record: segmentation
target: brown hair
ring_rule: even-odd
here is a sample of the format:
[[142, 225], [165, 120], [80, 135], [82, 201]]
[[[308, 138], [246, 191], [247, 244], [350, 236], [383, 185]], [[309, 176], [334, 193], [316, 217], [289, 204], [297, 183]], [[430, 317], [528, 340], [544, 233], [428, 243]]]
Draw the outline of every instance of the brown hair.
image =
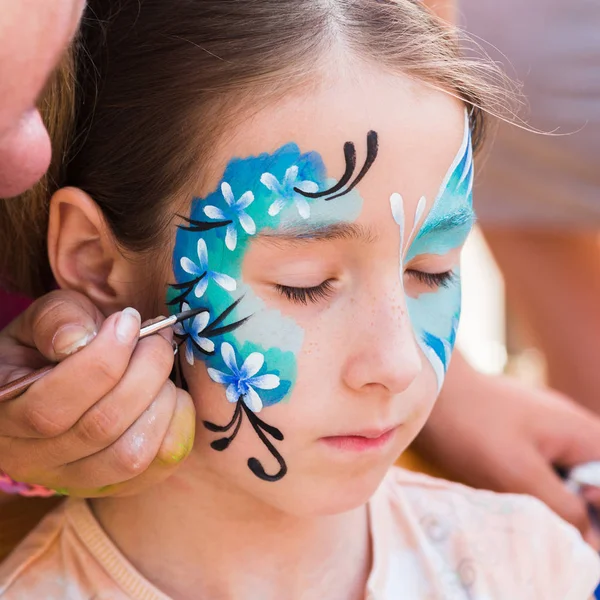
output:
[[16, 289], [32, 294], [41, 294], [51, 277], [44, 249], [49, 195], [56, 184], [80, 187], [98, 203], [122, 248], [136, 252], [152, 251], [162, 240], [169, 220], [164, 205], [179, 194], [206, 161], [218, 130], [215, 124], [245, 106], [259, 105], [270, 94], [283, 93], [313, 77], [330, 49], [343, 48], [348, 55], [376, 63], [382, 69], [415, 77], [462, 99], [470, 107], [474, 142], [478, 145], [484, 133], [484, 110], [496, 112], [497, 90], [484, 81], [480, 73], [482, 63], [460, 57], [456, 33], [437, 19], [417, 0], [113, 0], [89, 0], [81, 31], [77, 75], [77, 117], [65, 169], [60, 173], [63, 143], [55, 138], [58, 149], [56, 168], [29, 198], [9, 201], [0, 206], [0, 255], [22, 253], [23, 260], [0, 262], [0, 272]]

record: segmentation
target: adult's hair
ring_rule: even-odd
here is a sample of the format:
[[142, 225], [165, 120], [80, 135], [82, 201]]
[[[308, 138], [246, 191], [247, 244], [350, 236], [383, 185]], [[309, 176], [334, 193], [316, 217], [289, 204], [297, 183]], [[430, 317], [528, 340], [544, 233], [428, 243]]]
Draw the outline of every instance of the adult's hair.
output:
[[460, 55], [457, 33], [438, 20], [417, 0], [113, 0], [89, 0], [78, 43], [76, 101], [77, 115], [65, 167], [50, 174], [41, 192], [13, 206], [0, 206], [0, 255], [23, 256], [22, 260], [1, 260], [0, 272], [16, 289], [31, 294], [42, 294], [51, 279], [45, 248], [49, 194], [55, 185], [73, 185], [86, 191], [99, 205], [121, 248], [143, 254], [164, 242], [170, 215], [164, 205], [180, 195], [209, 163], [214, 140], [230, 122], [295, 88], [331, 72], [336, 60], [361, 61], [387, 71], [413, 77], [462, 99], [470, 108], [474, 143], [478, 145], [483, 136], [485, 111], [497, 112], [499, 91], [484, 80], [481, 71], [492, 67]]

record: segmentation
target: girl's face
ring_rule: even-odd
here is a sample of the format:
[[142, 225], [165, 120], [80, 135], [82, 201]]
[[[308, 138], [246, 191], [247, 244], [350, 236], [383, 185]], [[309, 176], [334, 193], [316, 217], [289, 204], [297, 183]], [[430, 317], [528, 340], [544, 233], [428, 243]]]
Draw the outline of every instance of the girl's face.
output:
[[460, 311], [459, 253], [474, 220], [471, 207], [472, 159], [468, 123], [461, 103], [408, 79], [368, 73], [356, 80], [330, 81], [325, 89], [293, 98], [252, 116], [215, 149], [216, 175], [200, 189], [178, 222], [167, 301], [170, 310], [205, 309], [179, 329], [181, 371], [198, 408], [197, 446], [204, 468], [223, 484], [291, 513], [322, 514], [347, 510], [367, 500], [386, 471], [423, 426], [442, 383], [454, 343]]

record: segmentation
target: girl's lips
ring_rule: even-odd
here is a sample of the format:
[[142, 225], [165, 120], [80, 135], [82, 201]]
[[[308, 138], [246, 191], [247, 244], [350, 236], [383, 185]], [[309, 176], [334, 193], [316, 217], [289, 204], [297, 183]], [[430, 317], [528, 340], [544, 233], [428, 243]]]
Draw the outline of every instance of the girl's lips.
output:
[[357, 434], [324, 437], [320, 440], [332, 448], [343, 451], [360, 452], [371, 451], [385, 448], [393, 439], [399, 427], [394, 427], [382, 432], [364, 432]]

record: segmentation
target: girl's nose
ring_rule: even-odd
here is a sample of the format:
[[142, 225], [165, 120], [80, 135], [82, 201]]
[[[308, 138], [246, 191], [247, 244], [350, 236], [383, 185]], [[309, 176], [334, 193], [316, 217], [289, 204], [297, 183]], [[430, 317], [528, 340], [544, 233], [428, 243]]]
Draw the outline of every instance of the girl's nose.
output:
[[391, 394], [399, 394], [406, 390], [417, 377], [423, 368], [421, 356], [410, 320], [404, 298], [396, 297], [392, 299], [378, 299], [370, 304], [372, 309], [365, 312], [355, 320], [356, 334], [345, 365], [344, 374], [345, 384], [356, 391], [379, 387]]

